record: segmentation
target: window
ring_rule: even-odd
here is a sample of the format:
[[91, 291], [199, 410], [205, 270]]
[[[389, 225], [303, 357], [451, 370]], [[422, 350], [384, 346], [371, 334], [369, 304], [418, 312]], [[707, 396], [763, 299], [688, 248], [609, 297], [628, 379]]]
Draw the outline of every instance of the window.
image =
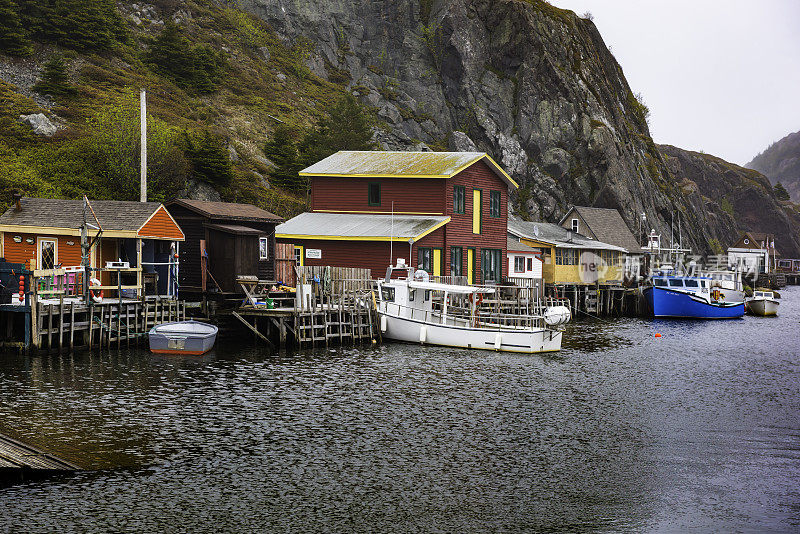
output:
[[579, 219], [572, 219], [571, 221], [572, 231], [578, 233], [579, 233]]
[[451, 266], [450, 264], [451, 272], [450, 271], [451, 276], [462, 276], [463, 270], [463, 251], [462, 247], [451, 247]]
[[685, 286], [688, 287], [698, 287], [698, 281], [696, 280], [688, 279], [686, 280], [685, 281]]
[[381, 289], [381, 297], [384, 302], [394, 302], [395, 298], [395, 288], [391, 287], [387, 287], [383, 286]]
[[490, 196], [489, 215], [492, 217], [501, 217], [501, 193], [498, 191], [490, 191]]
[[408, 300], [409, 302], [413, 302], [415, 299], [416, 290], [414, 289], [410, 289], [408, 293]]
[[533, 260], [532, 258], [528, 258], [527, 261], [527, 271], [532, 271], [533, 269]]
[[662, 287], [667, 285], [667, 281], [664, 279], [654, 279], [654, 285], [658, 287]]
[[482, 191], [479, 189], [474, 189], [473, 192], [473, 234], [480, 234], [482, 229]]
[[678, 279], [669, 279], [669, 286], [672, 287], [683, 287], [683, 283], [682, 280]]
[[302, 246], [295, 246], [294, 248], [295, 262], [297, 266], [303, 266], [304, 264], [304, 247]]
[[268, 252], [269, 238], [267, 237], [259, 237], [259, 260], [268, 260], [269, 256]]
[[483, 283], [494, 282], [501, 282], [502, 260], [502, 250], [496, 249], [482, 249], [481, 268]]
[[457, 214], [465, 214], [465, 187], [462, 185], [455, 185], [453, 193], [453, 212]]
[[562, 249], [556, 248], [556, 265], [578, 265], [578, 255], [576, 249]]
[[515, 256], [514, 261], [514, 273], [524, 273], [526, 270], [526, 259], [522, 256]]
[[417, 264], [418, 268], [424, 270], [428, 272], [432, 272], [433, 263], [432, 258], [432, 248], [422, 247], [418, 249], [418, 262]]
[[40, 269], [54, 269], [57, 263], [57, 243], [55, 240], [47, 239], [41, 239], [39, 242], [39, 259]]
[[381, 183], [368, 183], [368, 204], [371, 206], [381, 206]]

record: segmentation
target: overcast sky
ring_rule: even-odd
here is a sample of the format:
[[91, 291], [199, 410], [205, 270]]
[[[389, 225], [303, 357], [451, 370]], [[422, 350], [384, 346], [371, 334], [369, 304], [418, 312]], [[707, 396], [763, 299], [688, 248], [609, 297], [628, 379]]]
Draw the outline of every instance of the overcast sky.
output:
[[551, 4], [583, 14], [589, 10], [605, 41], [620, 64], [634, 93], [640, 92], [651, 111], [650, 128], [655, 141], [715, 155], [738, 164], [745, 164], [771, 143], [800, 128], [800, 0], [669, 0], [655, 1], [633, 0], [550, 0]]

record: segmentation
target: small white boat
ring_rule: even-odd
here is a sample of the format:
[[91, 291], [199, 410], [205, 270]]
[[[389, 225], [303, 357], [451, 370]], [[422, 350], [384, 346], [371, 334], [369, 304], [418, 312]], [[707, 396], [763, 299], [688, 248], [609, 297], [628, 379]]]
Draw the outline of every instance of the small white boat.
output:
[[705, 270], [698, 274], [699, 277], [710, 278], [712, 281], [711, 285], [712, 289], [716, 289], [723, 295], [725, 302], [743, 302], [745, 298], [744, 286], [741, 272], [730, 270]]
[[[483, 349], [510, 352], [533, 353], [557, 351], [561, 349], [562, 333], [558, 327], [569, 321], [571, 317], [570, 309], [561, 305], [548, 308], [543, 315], [518, 315], [500, 314], [479, 309], [485, 295], [496, 293], [494, 288], [437, 283], [427, 281], [427, 273], [415, 269], [399, 265], [387, 269], [386, 278], [378, 281], [380, 328], [384, 338], [400, 341], [472, 349]], [[433, 294], [442, 294], [440, 309], [434, 309]], [[406, 271], [406, 277], [392, 278], [393, 271]]]
[[149, 343], [151, 352], [161, 354], [201, 355], [211, 350], [215, 342], [218, 331], [216, 326], [196, 321], [191, 321], [174, 322], [157, 325], [149, 331]]
[[780, 302], [775, 297], [774, 293], [770, 291], [754, 291], [753, 296], [745, 299], [745, 306], [748, 313], [759, 316], [776, 316]]

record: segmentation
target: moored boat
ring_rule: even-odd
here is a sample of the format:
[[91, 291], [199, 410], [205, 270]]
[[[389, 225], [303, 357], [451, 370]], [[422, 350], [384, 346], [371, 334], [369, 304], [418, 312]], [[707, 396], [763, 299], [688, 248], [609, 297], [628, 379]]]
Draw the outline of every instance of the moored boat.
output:
[[[534, 353], [557, 351], [561, 348], [562, 333], [559, 327], [571, 319], [570, 309], [563, 306], [554, 306], [545, 310], [542, 315], [516, 315], [495, 313], [481, 309], [480, 305], [485, 296], [495, 294], [495, 288], [437, 283], [427, 281], [427, 273], [403, 266], [389, 268], [385, 279], [378, 281], [380, 328], [384, 338], [400, 341], [472, 349], [483, 349], [508, 352]], [[441, 308], [434, 309], [433, 300], [436, 294], [441, 295]], [[406, 277], [392, 278], [393, 271], [405, 271]]]
[[770, 291], [754, 291], [753, 296], [745, 299], [745, 306], [748, 313], [759, 316], [776, 316], [777, 314], [780, 303], [775, 297], [774, 293]]
[[654, 317], [675, 318], [717, 319], [739, 318], [744, 315], [744, 303], [740, 301], [728, 301], [723, 293], [717, 288], [712, 288], [712, 279], [704, 277], [675, 276], [667, 275], [654, 275], [652, 281], [652, 286], [644, 289], [643, 294], [650, 307]]
[[154, 326], [149, 333], [149, 343], [151, 352], [161, 354], [198, 355], [206, 354], [214, 345], [218, 331], [216, 326], [192, 320], [187, 321], [167, 323]]

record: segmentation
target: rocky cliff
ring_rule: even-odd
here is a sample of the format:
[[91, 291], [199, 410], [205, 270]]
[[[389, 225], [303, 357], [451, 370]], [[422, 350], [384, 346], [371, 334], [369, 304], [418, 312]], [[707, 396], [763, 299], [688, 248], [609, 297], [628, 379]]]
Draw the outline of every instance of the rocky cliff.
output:
[[786, 257], [797, 257], [800, 252], [800, 216], [795, 205], [777, 200], [768, 178], [757, 171], [738, 166], [711, 155], [689, 151], [667, 145], [658, 145], [671, 175], [682, 177], [681, 187], [692, 194], [686, 195], [690, 207], [702, 225], [701, 230], [713, 250], [721, 253], [737, 239], [742, 232], [748, 230], [776, 234], [776, 248]]
[[762, 173], [768, 177], [773, 185], [779, 182], [785, 187], [794, 201], [800, 202], [800, 132], [795, 132], [770, 145], [766, 150], [757, 156], [746, 166]]
[[[761, 230], [760, 221], [739, 217], [737, 196], [725, 203], [726, 194], [711, 193], [700, 184], [723, 183], [738, 190], [732, 181], [750, 179], [737, 171], [733, 177], [725, 167], [718, 179], [708, 179], [711, 167], [706, 167], [698, 184], [681, 172], [691, 167], [667, 162], [648, 134], [647, 109], [634, 95], [621, 69], [592, 22], [538, 0], [400, 0], [386, 1], [340, 0], [242, 0], [238, 5], [264, 19], [289, 42], [310, 39], [313, 45], [307, 64], [320, 76], [345, 73], [349, 86], [378, 111], [387, 126], [381, 141], [386, 148], [409, 148], [422, 142], [434, 148], [487, 150], [522, 184], [513, 209], [524, 218], [557, 220], [573, 203], [618, 208], [632, 229], [637, 230], [639, 213], [647, 213], [648, 225], [667, 235], [673, 215], [682, 219], [684, 242], [700, 253], [711, 253], [729, 245], [735, 237], [733, 229], [752, 225]], [[775, 202], [768, 203], [777, 221], [790, 219]]]

